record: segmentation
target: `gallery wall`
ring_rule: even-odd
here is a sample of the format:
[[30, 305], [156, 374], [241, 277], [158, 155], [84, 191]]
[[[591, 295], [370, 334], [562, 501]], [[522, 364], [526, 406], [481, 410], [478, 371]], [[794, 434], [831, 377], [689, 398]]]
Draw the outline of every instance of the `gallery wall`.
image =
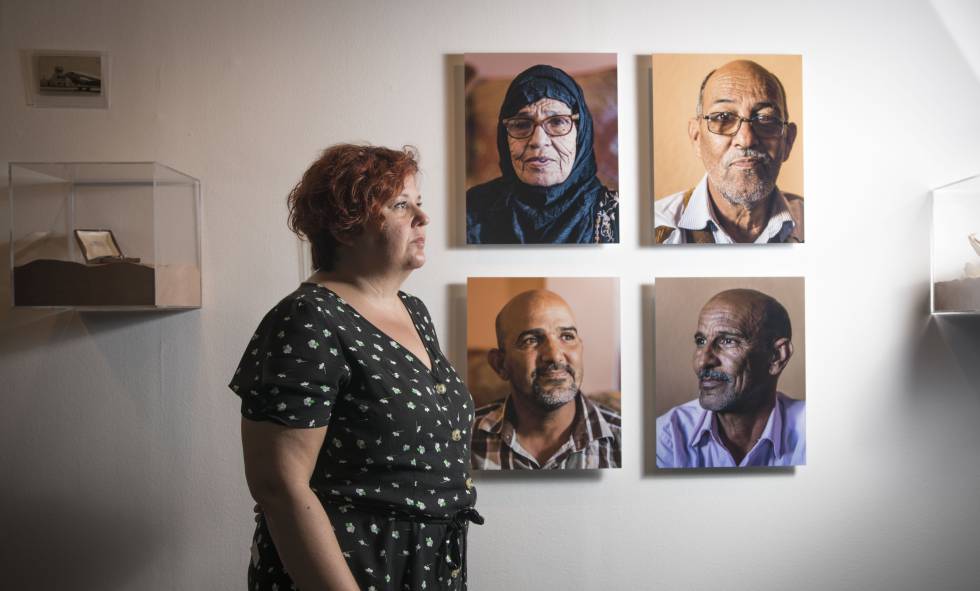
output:
[[[285, 196], [317, 152], [334, 141], [360, 141], [420, 148], [429, 225], [428, 262], [405, 286], [427, 303], [452, 361], [465, 360], [465, 286], [467, 275], [612, 276], [620, 278], [624, 467], [597, 473], [479, 475], [479, 509], [488, 523], [470, 530], [470, 589], [974, 589], [979, 579], [980, 477], [979, 323], [964, 319], [928, 320], [929, 189], [980, 171], [980, 8], [968, 1], [783, 3], [661, 2], [253, 2], [0, 0], [0, 161], [159, 161], [203, 180], [204, 306], [183, 313], [85, 314], [10, 309], [9, 250], [0, 248], [0, 564], [3, 586], [79, 590], [242, 589], [253, 521], [240, 458], [238, 406], [226, 384], [260, 315], [297, 283], [299, 248], [285, 227]], [[598, 248], [462, 247], [462, 53], [475, 51], [616, 52], [618, 56], [621, 243]], [[808, 465], [791, 471], [663, 474], [652, 469], [654, 285], [657, 276], [806, 276]], [[656, 52], [802, 54], [807, 244], [770, 248], [658, 249], [651, 246], [650, 54]], [[32, 109], [26, 106], [19, 51], [26, 49], [104, 49], [111, 54], [111, 102], [109, 110]], [[0, 231], [7, 236], [10, 218], [0, 207]]]

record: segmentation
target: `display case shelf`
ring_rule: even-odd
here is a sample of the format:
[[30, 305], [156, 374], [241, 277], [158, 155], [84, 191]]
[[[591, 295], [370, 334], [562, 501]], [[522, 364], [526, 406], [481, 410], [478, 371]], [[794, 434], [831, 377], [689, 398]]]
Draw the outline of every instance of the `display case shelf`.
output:
[[932, 190], [931, 269], [931, 314], [936, 315], [980, 315], [980, 174]]
[[163, 310], [200, 308], [201, 302], [200, 181], [158, 162], [124, 162], [22, 163], [9, 164], [11, 221], [10, 244], [12, 299], [14, 307], [48, 307], [87, 310]]

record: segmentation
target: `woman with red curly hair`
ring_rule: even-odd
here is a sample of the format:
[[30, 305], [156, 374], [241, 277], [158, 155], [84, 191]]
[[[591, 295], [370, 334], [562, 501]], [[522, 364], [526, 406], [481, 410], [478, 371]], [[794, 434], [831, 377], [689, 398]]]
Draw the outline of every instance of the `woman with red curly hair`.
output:
[[311, 242], [315, 273], [265, 315], [248, 345], [229, 387], [241, 398], [243, 452], [247, 485], [260, 507], [248, 574], [248, 590], [466, 589], [466, 536], [469, 522], [483, 523], [473, 507], [476, 495], [468, 471], [473, 404], [470, 394], [440, 349], [431, 318], [422, 301], [399, 290], [410, 273], [424, 264], [427, 216], [421, 209], [416, 151], [344, 144], [327, 148], [289, 195], [289, 227]]

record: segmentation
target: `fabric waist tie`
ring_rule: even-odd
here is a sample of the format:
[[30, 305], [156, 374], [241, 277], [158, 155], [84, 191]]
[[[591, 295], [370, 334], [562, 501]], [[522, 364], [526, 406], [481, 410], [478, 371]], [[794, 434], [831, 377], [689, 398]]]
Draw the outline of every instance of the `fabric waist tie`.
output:
[[362, 502], [354, 503], [347, 502], [341, 503], [320, 498], [322, 503], [343, 512], [346, 508], [359, 512], [386, 515], [397, 520], [417, 523], [447, 526], [446, 533], [440, 546], [439, 552], [444, 558], [440, 562], [440, 568], [451, 580], [463, 576], [463, 582], [466, 582], [466, 535], [469, 523], [484, 524], [485, 520], [474, 507], [465, 507], [449, 517], [433, 517], [411, 513], [395, 509], [390, 506]]
[[470, 522], [480, 525], [484, 524], [484, 518], [472, 507], [468, 507], [456, 513], [451, 519], [435, 521], [439, 523], [444, 521], [449, 524], [439, 552], [445, 556], [445, 561], [451, 579], [457, 578], [462, 574], [462, 581], [466, 583], [467, 571], [466, 565], [467, 555], [467, 530]]

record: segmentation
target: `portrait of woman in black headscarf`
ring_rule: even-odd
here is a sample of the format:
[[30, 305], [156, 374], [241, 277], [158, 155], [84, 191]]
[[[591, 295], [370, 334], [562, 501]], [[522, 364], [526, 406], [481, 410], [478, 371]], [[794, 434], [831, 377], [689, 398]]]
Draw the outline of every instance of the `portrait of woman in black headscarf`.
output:
[[546, 65], [535, 65], [518, 74], [510, 83], [499, 111], [496, 142], [501, 176], [470, 188], [466, 193], [467, 244], [499, 244], [618, 243], [619, 234], [618, 191], [604, 186], [598, 177], [594, 143], [594, 123], [582, 89], [574, 79], [561, 69]]

